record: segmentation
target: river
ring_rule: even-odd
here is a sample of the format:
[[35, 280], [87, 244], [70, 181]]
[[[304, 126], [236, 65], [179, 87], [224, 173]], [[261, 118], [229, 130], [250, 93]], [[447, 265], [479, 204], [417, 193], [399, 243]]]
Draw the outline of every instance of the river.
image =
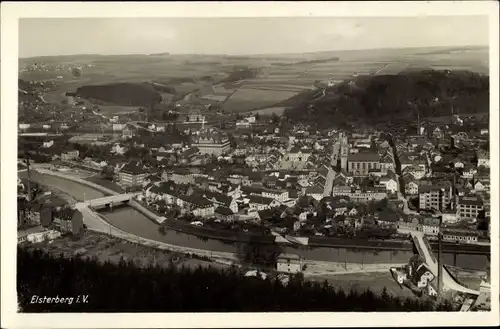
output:
[[[186, 234], [171, 230], [167, 230], [165, 235], [160, 234], [158, 225], [129, 206], [116, 208], [111, 212], [101, 212], [110, 223], [124, 231], [146, 238], [176, 245], [212, 251], [236, 252], [237, 248], [236, 244], [228, 244], [212, 239], [201, 239], [193, 235]], [[299, 254], [307, 260], [372, 264], [405, 263], [412, 255], [412, 251], [378, 251], [370, 250], [359, 251], [343, 248], [324, 248], [286, 247], [283, 252]], [[70, 195], [77, 200], [99, 198], [105, 195], [101, 192], [97, 191], [90, 187], [58, 177], [32, 172], [32, 180], [43, 185], [57, 189]], [[455, 266], [469, 269], [484, 270], [489, 263], [485, 255], [472, 255], [458, 254]], [[453, 265], [454, 259], [453, 254], [443, 253], [443, 259], [446, 264]], [[26, 172], [19, 173], [19, 177], [27, 177]]]

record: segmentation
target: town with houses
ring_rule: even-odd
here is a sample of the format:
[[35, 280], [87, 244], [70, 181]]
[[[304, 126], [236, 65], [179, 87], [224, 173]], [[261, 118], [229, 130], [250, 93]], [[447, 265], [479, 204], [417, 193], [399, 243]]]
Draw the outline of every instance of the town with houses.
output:
[[[133, 192], [137, 201], [167, 223], [173, 221], [213, 230], [231, 230], [236, 233], [251, 232], [267, 235], [276, 232], [294, 236], [341, 237], [393, 240], [403, 239], [411, 231], [422, 231], [433, 237], [443, 227], [443, 239], [448, 242], [474, 244], [487, 242], [489, 238], [490, 192], [488, 119], [455, 115], [446, 122], [421, 121], [418, 126], [396, 127], [391, 134], [373, 129], [338, 129], [318, 130], [313, 127], [288, 123], [285, 117], [259, 115], [253, 113], [230, 115], [219, 113], [216, 102], [210, 107], [182, 102], [167, 110], [168, 120], [151, 122], [142, 111], [109, 117], [100, 113], [98, 105], [88, 109], [79, 97], [68, 96], [68, 111], [59, 111], [55, 106], [44, 101], [43, 97], [21, 99], [19, 105], [19, 170], [25, 171], [28, 166], [45, 165], [56, 171], [62, 168], [72, 168], [92, 174], [94, 182], [118, 191]], [[83, 226], [81, 215], [75, 215], [54, 196], [47, 192], [32, 203], [27, 215], [20, 216], [19, 227], [26, 227], [27, 223], [79, 234]], [[26, 179], [18, 178], [18, 194], [20, 198], [28, 196]], [[49, 87], [31, 81], [28, 86], [42, 95]], [[30, 236], [26, 233], [18, 238], [23, 241]]]
[[[17, 235], [16, 273], [17, 313], [165, 312], [398, 312], [491, 311], [491, 289], [496, 228], [491, 229], [491, 196], [495, 197], [494, 149], [489, 149], [496, 117], [490, 118], [491, 48], [484, 33], [488, 27], [474, 17], [442, 17], [417, 18], [336, 17], [200, 19], [166, 18], [20, 19], [17, 67], [17, 170], [17, 218], [12, 216]], [[233, 32], [246, 28], [244, 36]]]

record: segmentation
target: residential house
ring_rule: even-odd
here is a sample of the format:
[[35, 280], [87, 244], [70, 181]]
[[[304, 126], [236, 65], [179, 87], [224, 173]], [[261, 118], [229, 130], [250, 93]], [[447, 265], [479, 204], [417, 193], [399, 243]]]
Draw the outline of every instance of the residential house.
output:
[[79, 157], [79, 151], [77, 150], [67, 150], [66, 152], [62, 152], [60, 156], [62, 161], [70, 161], [77, 160]]
[[387, 191], [394, 194], [398, 192], [399, 188], [399, 184], [396, 175], [390, 171], [387, 173], [392, 173], [385, 176], [380, 179], [380, 184], [384, 186]]
[[135, 134], [135, 129], [132, 128], [128, 126], [127, 126], [122, 129], [122, 137], [125, 138], [132, 138], [134, 137], [136, 133]]
[[232, 210], [224, 206], [220, 206], [215, 209], [215, 218], [225, 222], [230, 222], [234, 220], [234, 214]]
[[477, 243], [478, 241], [478, 235], [473, 232], [467, 232], [453, 231], [445, 230], [443, 233], [443, 241], [451, 242], [466, 243]]
[[279, 190], [263, 189], [261, 193], [262, 196], [264, 197], [273, 199], [283, 202], [289, 199], [289, 195], [287, 190]]
[[122, 131], [123, 133], [123, 131], [127, 126], [127, 124], [125, 123], [113, 123], [112, 128], [114, 133], [115, 132]]
[[122, 146], [118, 143], [115, 143], [112, 147], [110, 152], [116, 155], [124, 155], [127, 149], [125, 148], [127, 147]]
[[437, 127], [433, 130], [432, 135], [435, 139], [436, 138], [440, 139], [441, 138], [445, 135], [444, 134], [440, 127]]
[[335, 186], [332, 190], [332, 196], [347, 196], [351, 198], [351, 200], [359, 202], [367, 202], [371, 200], [381, 200], [387, 197], [387, 193], [385, 188], [376, 188], [378, 187], [370, 188], [372, 187], [366, 188], [352, 188], [348, 186]]
[[389, 170], [395, 170], [395, 165], [394, 158], [391, 151], [386, 151], [385, 153], [381, 155], [380, 160], [380, 169], [383, 174], [384, 174]]
[[478, 192], [489, 191], [490, 189], [490, 180], [488, 179], [479, 179], [474, 185], [474, 191]]
[[250, 195], [249, 198], [249, 206], [250, 210], [257, 211], [268, 209], [279, 206], [280, 202], [274, 199], [261, 196], [257, 195]]
[[312, 149], [302, 149], [297, 147], [293, 147], [288, 154], [288, 160], [292, 162], [307, 162], [308, 158], [310, 157], [312, 153]]
[[481, 150], [480, 149], [477, 153], [478, 164], [477, 164], [479, 168], [479, 166], [483, 166], [487, 168], [490, 168], [490, 157], [488, 152]]
[[354, 180], [353, 174], [350, 172], [349, 172], [342, 171], [337, 174], [336, 175], [333, 181], [333, 185], [336, 186], [348, 186], [352, 184]]
[[419, 190], [419, 185], [414, 178], [410, 178], [404, 177], [405, 187], [405, 194], [408, 195], [417, 195]]
[[237, 213], [238, 211], [238, 205], [236, 199], [226, 195], [219, 193], [203, 190], [205, 191], [199, 191], [198, 193], [205, 198], [213, 203], [216, 208], [220, 207], [224, 207], [230, 209], [233, 213]]
[[466, 164], [462, 171], [461, 176], [462, 178], [467, 179], [473, 179], [475, 174], [477, 173], [477, 169], [473, 166], [467, 165]]
[[439, 232], [440, 228], [439, 227], [439, 218], [431, 217], [427, 217], [422, 219], [421, 225], [423, 233], [428, 235], [437, 236]]
[[412, 166], [416, 166], [418, 167], [425, 172], [426, 172], [427, 168], [427, 159], [425, 158], [421, 155], [417, 153], [405, 153], [400, 155], [401, 170], [404, 171], [406, 167]]
[[414, 217], [407, 220], [403, 219], [405, 218], [400, 218], [399, 222], [397, 224], [397, 229], [398, 233], [404, 234], [409, 233], [413, 231], [418, 231], [420, 227], [420, 223], [418, 219], [419, 218]]
[[276, 188], [276, 185], [278, 181], [278, 179], [276, 176], [272, 175], [270, 176], [266, 176], [263, 181], [263, 185], [268, 188], [272, 188], [270, 189]]
[[213, 203], [199, 195], [192, 194], [194, 195], [179, 195], [177, 199], [182, 200], [183, 208], [187, 208], [193, 215], [199, 217], [206, 218], [214, 216], [215, 212]]
[[276, 263], [276, 268], [278, 272], [283, 272], [292, 274], [301, 272], [303, 267], [303, 259], [299, 255], [282, 253], [278, 257]]
[[44, 141], [42, 145], [43, 148], [49, 148], [54, 145], [54, 141], [52, 140], [48, 141]]
[[465, 164], [465, 162], [459, 157], [457, 157], [453, 159], [451, 163], [452, 163], [455, 169], [462, 168], [464, 168]]
[[192, 147], [180, 153], [178, 157], [178, 161], [181, 163], [187, 164], [190, 163], [196, 159], [199, 153], [199, 149], [195, 147]]
[[53, 230], [47, 230], [40, 226], [37, 226], [23, 230], [18, 231], [18, 243], [30, 242], [31, 243], [39, 243], [45, 240], [52, 240], [56, 239], [61, 236], [60, 232]]
[[189, 171], [188, 169], [184, 168], [179, 168], [174, 171], [168, 174], [167, 176], [167, 180], [171, 180], [177, 184], [195, 184], [195, 178], [194, 174]]
[[403, 174], [407, 174], [406, 173], [413, 175], [414, 178], [418, 180], [422, 179], [425, 175], [425, 170], [423, 170], [420, 166], [416, 165], [409, 165], [411, 166], [406, 166], [402, 171]]
[[70, 233], [74, 236], [81, 236], [84, 231], [83, 215], [79, 210], [70, 208], [69, 207], [63, 209], [60, 211], [54, 213], [54, 218], [52, 223], [54, 227], [63, 233]]
[[457, 212], [451, 210], [449, 211], [443, 212], [441, 216], [442, 216], [442, 223], [445, 224], [454, 224], [458, 222]]
[[230, 142], [228, 137], [226, 133], [220, 130], [214, 128], [202, 129], [198, 134], [196, 134], [191, 136], [192, 142], [192, 147], [196, 147], [201, 154], [220, 155], [224, 154], [230, 151]]
[[306, 188], [305, 193], [305, 195], [313, 197], [316, 200], [320, 201], [323, 197], [324, 191], [324, 187], [320, 186], [322, 185], [317, 184]]

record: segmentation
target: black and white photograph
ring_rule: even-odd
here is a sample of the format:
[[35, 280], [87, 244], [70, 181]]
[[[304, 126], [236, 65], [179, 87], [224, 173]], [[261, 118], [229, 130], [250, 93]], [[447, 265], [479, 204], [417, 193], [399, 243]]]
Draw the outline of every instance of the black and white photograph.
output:
[[[402, 326], [407, 313], [442, 316], [437, 324], [457, 323], [454, 313], [498, 325], [498, 118], [498, 2], [442, 2], [440, 7], [416, 1], [415, 13], [404, 14], [402, 3], [357, 3], [324, 3], [329, 13], [302, 3], [268, 4], [263, 3], [219, 4], [202, 3], [170, 4], [166, 4], [110, 3], [76, 4], [32, 4], [34, 16], [28, 14], [31, 4], [2, 6], [2, 301], [8, 275], [10, 322], [5, 326], [16, 327], [22, 317], [30, 317], [30, 326], [42, 326], [32, 316], [51, 314], [60, 316], [127, 313], [146, 316], [135, 325], [150, 327], [146, 313], [163, 314], [167, 326], [169, 313], [193, 317], [192, 322], [173, 325], [199, 327], [210, 325], [202, 316], [214, 313], [251, 315], [257, 322], [262, 313], [278, 316], [327, 313], [335, 327], [335, 314], [347, 313], [341, 321], [361, 321], [365, 312], [373, 312], [377, 325], [391, 326], [389, 313], [400, 314]], [[85, 326], [86, 317], [67, 318], [60, 326]], [[247, 326], [235, 315], [225, 326]], [[13, 261], [3, 260], [10, 253]]]

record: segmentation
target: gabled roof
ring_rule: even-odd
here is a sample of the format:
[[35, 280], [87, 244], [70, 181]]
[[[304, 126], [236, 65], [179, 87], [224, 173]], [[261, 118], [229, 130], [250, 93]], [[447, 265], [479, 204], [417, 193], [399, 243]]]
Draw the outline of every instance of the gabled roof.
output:
[[315, 185], [307, 188], [305, 192], [307, 194], [305, 195], [316, 194], [323, 194], [324, 190], [325, 189], [321, 186], [319, 185]]
[[484, 205], [483, 204], [482, 200], [478, 197], [459, 197], [459, 199], [458, 204], [463, 205], [480, 206]]
[[348, 161], [353, 162], [375, 162], [380, 161], [380, 157], [377, 153], [367, 152], [359, 152], [355, 154], [349, 154], [348, 157]]
[[126, 164], [121, 168], [121, 172], [130, 174], [135, 175], [146, 173], [147, 173], [150, 171], [143, 166], [143, 165], [136, 161], [131, 161]]
[[267, 205], [269, 205], [274, 201], [276, 200], [269, 198], [256, 195], [250, 195], [249, 198], [249, 202], [252, 203]]
[[232, 210], [231, 209], [227, 207], [220, 206], [215, 209], [215, 212], [222, 215], [229, 216], [234, 214]]

